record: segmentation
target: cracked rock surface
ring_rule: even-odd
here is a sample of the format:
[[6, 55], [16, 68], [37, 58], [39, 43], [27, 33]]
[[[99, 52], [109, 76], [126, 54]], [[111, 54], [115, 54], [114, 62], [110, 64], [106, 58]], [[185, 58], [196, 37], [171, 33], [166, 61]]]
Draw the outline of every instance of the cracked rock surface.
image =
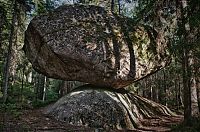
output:
[[134, 25], [134, 21], [131, 19], [106, 12], [103, 8], [95, 6], [75, 5], [64, 5], [47, 14], [36, 16], [30, 23], [25, 34], [25, 42], [24, 49], [27, 56], [35, 70], [49, 77], [71, 81], [79, 81], [89, 83], [97, 86], [118, 88], [122, 88], [160, 69], [169, 63], [169, 57], [166, 51], [166, 40], [162, 36], [163, 40], [159, 38], [160, 34], [157, 33], [150, 27], [142, 25]]
[[98, 87], [90, 85], [85, 85], [81, 86], [70, 93], [66, 95], [60, 99], [53, 105], [46, 108], [45, 113], [46, 114], [60, 121], [68, 123], [75, 125], [86, 126], [94, 128], [111, 129], [113, 130], [118, 129], [118, 130], [123, 129], [132, 130], [136, 128], [140, 128], [142, 125], [140, 121], [142, 119], [159, 118], [162, 116], [177, 116], [172, 112], [165, 106], [161, 105], [129, 92], [123, 89], [114, 89]]

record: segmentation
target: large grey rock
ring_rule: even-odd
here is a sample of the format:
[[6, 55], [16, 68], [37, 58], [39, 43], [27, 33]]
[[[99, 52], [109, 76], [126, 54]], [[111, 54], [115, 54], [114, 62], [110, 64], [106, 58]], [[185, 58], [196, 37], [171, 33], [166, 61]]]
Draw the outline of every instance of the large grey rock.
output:
[[125, 129], [132, 130], [136, 128], [142, 128], [141, 119], [150, 118], [160, 118], [163, 116], [177, 116], [172, 112], [165, 106], [161, 105], [129, 92], [122, 89], [114, 90], [104, 88], [100, 87], [94, 87], [90, 85], [86, 85], [82, 86], [61, 98], [53, 105], [48, 107], [45, 111], [45, 115], [46, 114], [58, 120], [75, 125], [82, 125], [95, 128], [110, 129]]
[[166, 52], [166, 44], [165, 39], [158, 34], [148, 26], [136, 26], [131, 19], [119, 16], [106, 12], [103, 8], [95, 6], [73, 5], [66, 5], [56, 9], [55, 11], [43, 15], [37, 16], [31, 21], [25, 34], [25, 44], [24, 49], [27, 56], [35, 69], [39, 72], [44, 74], [49, 77], [67, 80], [74, 80], [88, 83], [99, 86], [103, 86], [117, 88], [121, 88], [130, 84], [133, 82], [153, 73], [163, 67], [169, 62], [169, 58]]

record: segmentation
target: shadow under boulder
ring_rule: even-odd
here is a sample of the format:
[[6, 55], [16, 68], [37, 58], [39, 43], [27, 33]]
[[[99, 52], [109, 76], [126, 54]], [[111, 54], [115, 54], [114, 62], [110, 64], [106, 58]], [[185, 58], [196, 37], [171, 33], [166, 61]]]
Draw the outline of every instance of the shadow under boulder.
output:
[[95, 87], [90, 85], [86, 85], [78, 88], [74, 90], [57, 101], [54, 105], [50, 106], [45, 110], [45, 114], [49, 115], [58, 120], [75, 125], [82, 125], [94, 128], [111, 129], [123, 129], [134, 130], [132, 129], [142, 128], [141, 119], [150, 118], [160, 118], [163, 116], [176, 116], [176, 114], [169, 110], [167, 107], [154, 102], [139, 96], [132, 93], [123, 89], [110, 89]]

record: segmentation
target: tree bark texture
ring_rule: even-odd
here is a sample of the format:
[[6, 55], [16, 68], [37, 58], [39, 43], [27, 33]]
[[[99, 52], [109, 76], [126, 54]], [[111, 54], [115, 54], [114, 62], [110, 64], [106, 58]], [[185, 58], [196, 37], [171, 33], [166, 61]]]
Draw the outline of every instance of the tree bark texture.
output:
[[3, 29], [6, 22], [6, 20], [5, 16], [6, 16], [4, 8], [0, 6], [0, 55], [2, 55], [2, 49], [3, 35]]
[[6, 61], [4, 73], [3, 89], [3, 102], [5, 103], [7, 101], [8, 91], [9, 84], [10, 70], [9, 72], [10, 68], [11, 60], [12, 51], [12, 47], [15, 34], [14, 35], [15, 28], [15, 24], [17, 20], [16, 11], [17, 13], [16, 9], [17, 11], [17, 2], [14, 0], [13, 3], [14, 3], [13, 5], [12, 22], [11, 27], [9, 40], [8, 51], [6, 58]]
[[194, 72], [193, 63], [193, 52], [191, 48], [192, 46], [192, 42], [193, 38], [191, 37], [192, 33], [191, 26], [189, 22], [190, 8], [192, 7], [189, 7], [189, 1], [185, 0], [183, 1], [177, 1], [177, 14], [179, 19], [178, 24], [179, 29], [182, 29], [180, 34], [179, 35], [179, 36], [182, 40], [183, 44], [182, 42], [182, 71], [183, 83], [184, 103], [184, 119], [185, 123], [189, 125], [191, 123], [191, 119], [195, 116], [198, 111], [197, 94], [197, 88], [195, 82], [195, 77], [193, 73]]

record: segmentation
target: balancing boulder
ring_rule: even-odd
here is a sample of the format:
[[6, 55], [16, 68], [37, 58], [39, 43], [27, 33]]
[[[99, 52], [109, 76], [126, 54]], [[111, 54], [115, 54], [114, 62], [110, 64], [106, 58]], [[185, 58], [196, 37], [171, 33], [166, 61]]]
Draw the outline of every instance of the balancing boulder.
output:
[[129, 18], [116, 15], [105, 11], [103, 8], [95, 6], [75, 5], [64, 5], [49, 13], [37, 16], [31, 21], [25, 34], [25, 42], [24, 49], [27, 56], [35, 70], [49, 77], [66, 80], [71, 80], [84, 82], [103, 87], [122, 88], [146, 76], [155, 72], [170, 62], [169, 56], [166, 51], [166, 41], [163, 36], [148, 26], [142, 25], [135, 25], [133, 20]]

